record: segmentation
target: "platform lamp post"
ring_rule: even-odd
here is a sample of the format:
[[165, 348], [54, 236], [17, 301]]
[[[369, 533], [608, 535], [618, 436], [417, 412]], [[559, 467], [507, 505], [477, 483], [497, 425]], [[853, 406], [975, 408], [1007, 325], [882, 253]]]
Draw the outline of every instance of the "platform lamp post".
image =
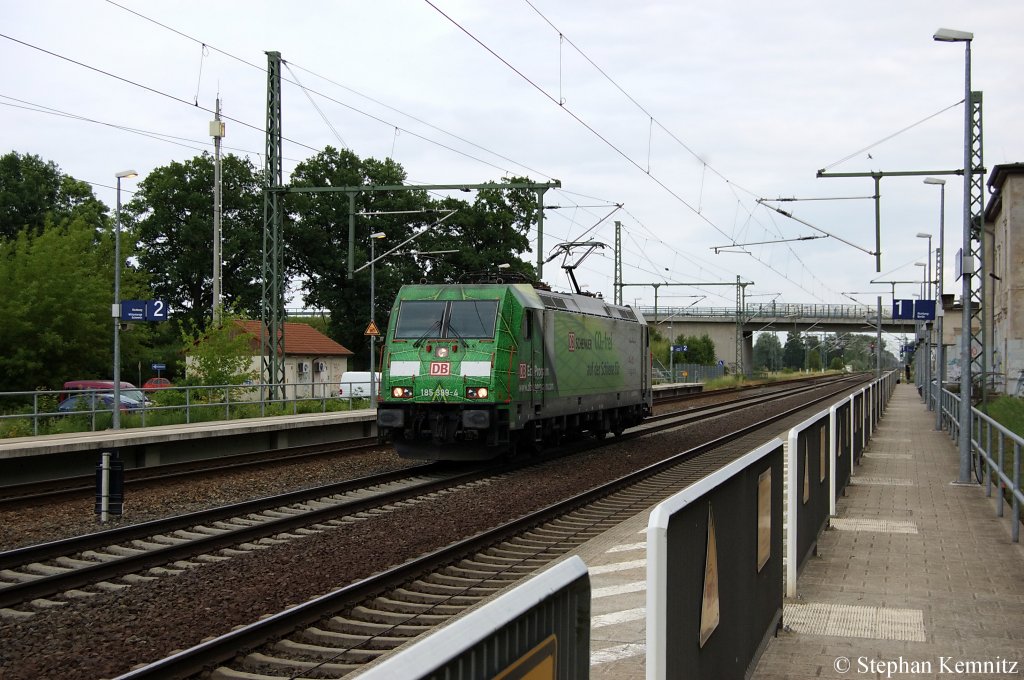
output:
[[[927, 408], [930, 410], [930, 385], [931, 378], [930, 355], [930, 332], [928, 328], [928, 324], [926, 320], [919, 321], [924, 331], [924, 345], [925, 349], [924, 356], [922, 374], [922, 389], [921, 393]], [[923, 301], [931, 299], [930, 290], [930, 248], [927, 262], [916, 262], [913, 264], [922, 268], [922, 279], [921, 290], [919, 299]]]
[[[122, 265], [120, 244], [121, 224], [121, 180], [138, 176], [135, 170], [125, 170], [115, 174], [117, 187], [116, 196], [114, 274], [114, 299], [111, 310], [113, 319], [113, 384], [112, 429], [120, 429], [120, 333], [121, 314], [120, 283], [120, 274]], [[111, 461], [112, 455], [111, 451], [102, 451], [101, 456], [99, 487], [98, 491], [99, 521], [105, 524], [109, 519], [111, 507], [111, 472], [119, 476], [123, 468], [121, 463]], [[117, 487], [122, 488], [119, 481]], [[115, 506], [115, 513], [119, 511]]]
[[121, 226], [121, 180], [138, 176], [135, 170], [125, 170], [115, 174], [117, 181], [115, 231], [114, 301], [112, 307], [113, 327], [113, 382], [114, 384], [112, 429], [120, 429], [120, 329], [121, 317], [120, 274], [122, 265], [120, 244]]
[[936, 419], [935, 430], [942, 430], [942, 392], [946, 375], [946, 363], [944, 345], [944, 336], [943, 319], [944, 313], [942, 300], [944, 280], [943, 273], [945, 249], [944, 242], [944, 206], [945, 180], [938, 178], [928, 177], [923, 180], [924, 184], [936, 185], [940, 186], [940, 223], [938, 245], [936, 252], [936, 328], [937, 341], [936, 346], [936, 379], [935, 401]]
[[[931, 382], [935, 377], [935, 372], [932, 367], [931, 358], [931, 350], [932, 330], [935, 323], [929, 323], [926, 319], [925, 326], [927, 331], [928, 345], [928, 351], [927, 355], [928, 365], [927, 369], [929, 381], [927, 384], [926, 397], [926, 403], [930, 411], [937, 402], [933, 397], [931, 386]], [[929, 233], [920, 232], [915, 235], [919, 238], [927, 239], [928, 245], [927, 274], [927, 296], [925, 299], [931, 300], [935, 299], [932, 293], [933, 278], [932, 273], [932, 235]]]
[[[972, 385], [971, 367], [972, 315], [971, 309], [972, 281], [972, 267], [962, 267], [962, 324], [960, 354], [961, 375], [960, 379], [959, 446], [959, 474], [957, 483], [970, 484], [970, 462], [972, 447], [971, 389]], [[966, 260], [971, 252], [971, 190], [973, 169], [972, 156], [971, 69], [971, 44], [974, 33], [941, 28], [933, 36], [934, 40], [942, 42], [963, 42], [965, 46], [964, 132], [962, 256]]]
[[[386, 232], [375, 232], [370, 235], [370, 318], [375, 326], [375, 241], [386, 237]], [[370, 335], [370, 347], [371, 351], [370, 360], [370, 409], [377, 408], [377, 385], [375, 365], [375, 335]]]

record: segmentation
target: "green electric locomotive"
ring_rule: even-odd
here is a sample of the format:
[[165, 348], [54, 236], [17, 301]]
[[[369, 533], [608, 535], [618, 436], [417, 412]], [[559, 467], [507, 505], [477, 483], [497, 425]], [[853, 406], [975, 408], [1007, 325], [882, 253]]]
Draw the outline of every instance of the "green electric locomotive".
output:
[[520, 282], [442, 285], [407, 285], [401, 289], [392, 309], [383, 350], [377, 421], [379, 432], [391, 439], [401, 457], [434, 460], [482, 460], [525, 449], [537, 449], [586, 432], [601, 437], [638, 424], [651, 412], [651, 358], [647, 322], [630, 308], [609, 304], [597, 297], [548, 292]]

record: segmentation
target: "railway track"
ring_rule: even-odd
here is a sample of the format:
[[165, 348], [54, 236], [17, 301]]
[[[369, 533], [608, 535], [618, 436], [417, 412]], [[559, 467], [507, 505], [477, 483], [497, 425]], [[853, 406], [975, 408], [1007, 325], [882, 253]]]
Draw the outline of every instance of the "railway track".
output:
[[499, 479], [502, 471], [454, 468], [444, 464], [429, 464], [418, 467], [168, 518], [0, 553], [0, 610], [7, 609], [7, 616], [25, 615], [36, 609], [56, 606], [70, 599], [89, 596], [79, 588], [91, 587], [101, 591], [119, 590], [136, 582], [227, 559], [232, 556], [330, 529], [345, 521], [361, 521], [366, 513], [413, 498], [463, 485]]
[[[270, 451], [231, 455], [208, 460], [200, 460], [124, 470], [124, 483], [126, 488], [187, 479], [193, 477], [254, 468], [268, 465], [298, 463], [309, 459], [338, 454], [356, 454], [380, 446], [376, 437], [366, 437], [342, 443], [284, 448]], [[47, 502], [92, 495], [96, 490], [95, 475], [83, 475], [21, 484], [0, 486], [0, 510], [18, 508], [32, 503]], [[795, 385], [808, 384], [808, 378], [762, 385], [744, 386], [707, 393], [699, 393], [666, 398], [656, 401], [655, 405], [684, 405], [688, 402], [718, 397], [729, 403], [745, 403], [757, 397], [736, 396], [752, 390], [764, 391], [764, 395], [793, 389]], [[708, 405], [692, 407], [693, 412], [713, 408]]]
[[[124, 470], [124, 486], [140, 486], [203, 475], [277, 464], [294, 463], [313, 458], [341, 454], [357, 454], [380, 445], [375, 437], [366, 437], [342, 443], [337, 443], [285, 448], [261, 452], [230, 455], [208, 460], [200, 460]], [[83, 475], [0, 487], [0, 509], [12, 508], [29, 503], [57, 500], [95, 493], [96, 484], [94, 475]]]
[[[217, 562], [287, 541], [298, 540], [366, 517], [368, 513], [385, 512], [424, 497], [472, 485], [492, 484], [515, 471], [538, 463], [531, 458], [500, 466], [454, 466], [450, 464], [431, 464], [134, 525], [0, 553], [0, 610], [9, 617], [26, 616], [34, 612], [104, 591], [119, 590], [136, 583]], [[801, 395], [814, 387], [802, 386], [767, 395], [750, 396], [727, 405], [709, 405], [655, 418], [622, 439], [680, 426], [787, 396]], [[600, 443], [583, 442], [576, 450]]]
[[[804, 404], [659, 462], [376, 575], [121, 676], [124, 680], [192, 676], [198, 674], [217, 680], [253, 680], [281, 677], [343, 677], [446, 621], [565, 555], [593, 538], [742, 455], [764, 441], [763, 428], [808, 408]], [[811, 404], [834, 397], [834, 393], [812, 399]]]

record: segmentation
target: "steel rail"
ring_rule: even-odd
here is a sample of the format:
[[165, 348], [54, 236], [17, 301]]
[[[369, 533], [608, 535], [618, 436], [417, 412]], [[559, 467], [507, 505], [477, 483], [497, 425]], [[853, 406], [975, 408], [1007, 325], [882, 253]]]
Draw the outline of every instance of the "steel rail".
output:
[[152, 678], [187, 677], [206, 671], [237, 656], [241, 650], [250, 650], [335, 614], [348, 607], [415, 579], [441, 566], [472, 555], [511, 537], [599, 500], [670, 468], [744, 437], [848, 389], [842, 388], [754, 424], [700, 445], [595, 488], [528, 514], [503, 525], [457, 542], [287, 610], [119, 676], [115, 680], [148, 680]]

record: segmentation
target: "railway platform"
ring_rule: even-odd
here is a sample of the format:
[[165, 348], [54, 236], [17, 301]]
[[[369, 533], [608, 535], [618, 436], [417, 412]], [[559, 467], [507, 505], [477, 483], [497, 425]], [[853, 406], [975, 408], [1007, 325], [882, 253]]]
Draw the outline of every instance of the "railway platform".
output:
[[[101, 451], [117, 449], [127, 468], [137, 468], [298, 446], [315, 445], [376, 436], [376, 410], [367, 408], [353, 410], [297, 414], [257, 418], [198, 422], [158, 426], [0, 439], [0, 491], [5, 484], [15, 484], [49, 478], [89, 474], [95, 468]], [[667, 398], [702, 392], [703, 383], [676, 383], [653, 386], [654, 398]]]
[[[901, 384], [894, 393], [830, 526], [819, 538], [817, 555], [809, 559], [797, 581], [797, 597], [784, 601], [783, 630], [770, 640], [752, 676], [756, 680], [881, 678], [1024, 677], [1024, 547], [1011, 541], [1008, 520], [995, 517], [993, 502], [979, 485], [957, 485], [958, 451], [946, 433], [934, 430], [934, 415], [925, 408], [912, 385]], [[646, 512], [585, 545], [579, 552], [591, 571], [592, 603], [590, 677], [595, 680], [638, 680], [646, 677]]]

